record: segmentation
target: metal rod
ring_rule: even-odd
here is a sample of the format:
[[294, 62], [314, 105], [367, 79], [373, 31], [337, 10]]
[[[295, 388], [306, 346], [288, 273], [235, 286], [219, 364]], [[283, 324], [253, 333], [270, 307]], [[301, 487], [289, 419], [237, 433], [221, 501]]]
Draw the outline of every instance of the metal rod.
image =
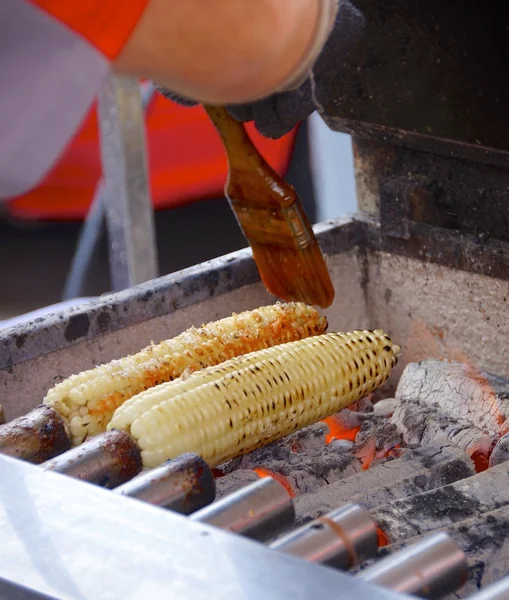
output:
[[205, 523], [263, 542], [269, 541], [288, 529], [293, 525], [295, 517], [293, 502], [285, 487], [273, 478], [263, 478], [195, 513], [189, 519]]
[[365, 509], [357, 505], [348, 504], [316, 519], [272, 543], [269, 548], [279, 551], [298, 556], [309, 561], [328, 565], [339, 569], [346, 570], [376, 555], [378, 543], [377, 528], [376, 524]]
[[191, 453], [187, 453], [169, 461], [158, 468], [142, 474], [117, 488], [115, 493], [132, 497], [151, 504], [157, 505], [181, 514], [188, 515], [212, 503], [215, 498], [215, 479], [209, 467], [201, 457]]
[[46, 470], [58, 472], [106, 488], [112, 489], [128, 481], [140, 473], [142, 468], [141, 453], [133, 439], [124, 431], [113, 430], [94, 437], [77, 447], [41, 465]]
[[45, 405], [41, 405], [28, 413], [13, 420], [4, 425], [0, 425], [0, 453], [36, 464], [42, 463], [64, 452], [70, 448], [70, 440], [67, 434], [63, 419], [53, 409]]
[[[105, 188], [104, 179], [101, 177], [97, 184], [93, 200], [79, 235], [74, 254], [64, 287], [63, 296], [64, 300], [75, 298], [81, 296], [93, 256], [104, 234], [106, 228]], [[148, 82], [141, 90], [144, 115], [146, 117], [147, 108], [154, 95], [155, 91], [154, 85]]]
[[149, 190], [144, 116], [139, 83], [135, 78], [112, 76], [98, 99], [102, 164], [105, 181], [104, 197], [108, 230], [110, 241], [110, 267], [113, 290], [118, 291], [155, 278], [158, 272], [153, 211]]
[[444, 533], [440, 532], [430, 536], [415, 544], [383, 559], [358, 574], [359, 578], [367, 582], [386, 587], [398, 592], [414, 595], [432, 600], [437, 600], [456, 590], [465, 583], [468, 573], [466, 556], [453, 540]]
[[469, 600], [509, 600], [509, 577], [506, 577], [495, 583], [485, 587], [484, 589], [477, 593], [472, 596], [469, 596]]

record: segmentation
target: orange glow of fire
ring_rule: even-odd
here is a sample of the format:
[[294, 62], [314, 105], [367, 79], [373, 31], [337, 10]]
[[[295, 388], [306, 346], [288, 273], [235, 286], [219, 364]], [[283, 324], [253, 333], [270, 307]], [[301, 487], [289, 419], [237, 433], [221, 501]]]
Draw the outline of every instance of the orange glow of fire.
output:
[[257, 467], [252, 470], [261, 478], [271, 477], [283, 485], [287, 491], [291, 498], [297, 497], [295, 491], [286, 476], [276, 473], [262, 467]]
[[476, 473], [482, 472], [488, 469], [490, 456], [491, 455], [487, 454], [480, 450], [476, 450], [469, 456], [474, 464], [474, 466]]
[[390, 545], [390, 542], [387, 536], [383, 530], [379, 527], [377, 527], [377, 531], [378, 547], [384, 547]]
[[[469, 356], [453, 347], [447, 345], [446, 338], [447, 330], [429, 326], [420, 319], [414, 319], [410, 327], [406, 346], [409, 350], [407, 357], [408, 362], [417, 362], [426, 358], [446, 359], [451, 361], [464, 363], [466, 375], [487, 391], [488, 404], [487, 411], [493, 415], [495, 424], [499, 426], [498, 434], [502, 436], [509, 432], [509, 426], [505, 426], [506, 418], [500, 411], [497, 396], [489, 382], [473, 364]], [[490, 454], [475, 448], [470, 455], [477, 473], [488, 469]]]
[[360, 426], [350, 428], [346, 427], [343, 421], [335, 415], [331, 416], [321, 421], [327, 425], [329, 432], [326, 434], [325, 443], [328, 444], [335, 440], [342, 440], [355, 441], [357, 434], [360, 430]]
[[400, 443], [387, 450], [379, 449], [376, 448], [376, 441], [373, 435], [355, 454], [361, 462], [362, 470], [367, 470], [375, 459], [383, 458], [396, 457], [399, 455]]

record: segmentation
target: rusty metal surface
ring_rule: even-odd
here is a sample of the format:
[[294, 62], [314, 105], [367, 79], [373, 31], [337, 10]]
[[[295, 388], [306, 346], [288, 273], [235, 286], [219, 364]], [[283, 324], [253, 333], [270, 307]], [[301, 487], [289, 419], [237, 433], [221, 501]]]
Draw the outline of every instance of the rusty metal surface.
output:
[[112, 489], [130, 480], [141, 472], [142, 467], [141, 452], [132, 438], [125, 432], [114, 430], [96, 436], [78, 446], [47, 462], [42, 465], [45, 470], [59, 473], [106, 488]]
[[325, 111], [326, 115], [349, 120], [350, 129], [356, 130], [357, 125], [374, 124], [397, 131], [403, 131], [464, 142], [473, 145], [509, 150], [509, 140], [504, 125], [507, 121], [506, 108], [509, 103], [509, 82], [502, 74], [509, 59], [509, 39], [507, 35], [508, 9], [505, 0], [494, 0], [488, 5], [480, 0], [444, 2], [440, 0], [389, 0], [382, 2], [375, 0], [356, 0], [355, 4], [365, 13], [366, 30], [362, 40], [337, 78]]
[[168, 461], [161, 466], [142, 474], [117, 488], [114, 493], [127, 496], [177, 512], [181, 514], [188, 515], [214, 502], [216, 489], [214, 477], [210, 469], [203, 459], [197, 455], [189, 453]]
[[422, 150], [414, 150], [399, 146], [356, 138], [356, 169], [357, 189], [360, 207], [370, 212], [380, 211], [380, 219], [386, 233], [398, 237], [409, 237], [408, 222], [413, 221], [448, 229], [463, 234], [478, 236], [481, 243], [488, 238], [509, 242], [509, 163], [505, 168], [476, 161], [470, 161], [448, 156], [441, 156]]
[[67, 434], [64, 422], [60, 416], [48, 406], [41, 405], [26, 415], [13, 420], [6, 424], [0, 426], [0, 453], [36, 464], [42, 463], [66, 451], [70, 446], [70, 440]]
[[378, 545], [376, 524], [365, 509], [357, 505], [347, 504], [335, 510], [312, 521], [287, 535], [280, 538], [270, 545], [271, 549], [301, 557], [309, 561], [327, 565], [340, 569], [347, 570], [376, 555]]

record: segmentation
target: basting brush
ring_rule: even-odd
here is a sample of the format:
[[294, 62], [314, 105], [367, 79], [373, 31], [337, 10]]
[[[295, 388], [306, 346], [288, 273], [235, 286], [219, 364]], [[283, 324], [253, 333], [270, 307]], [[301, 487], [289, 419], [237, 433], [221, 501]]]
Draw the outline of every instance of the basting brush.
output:
[[227, 154], [229, 173], [225, 188], [225, 193], [244, 235], [249, 243], [262, 280], [269, 292], [286, 301], [299, 301], [324, 308], [332, 304], [335, 292], [324, 258], [306, 214], [294, 189], [269, 166], [252, 143], [243, 126], [232, 117], [223, 106], [205, 106], [206, 111], [219, 133]]

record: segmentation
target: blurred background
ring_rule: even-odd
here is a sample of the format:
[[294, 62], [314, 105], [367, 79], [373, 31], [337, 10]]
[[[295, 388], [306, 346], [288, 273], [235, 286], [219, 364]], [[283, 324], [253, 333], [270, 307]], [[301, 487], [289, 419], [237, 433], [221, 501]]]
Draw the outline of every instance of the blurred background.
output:
[[[102, 220], [97, 224], [93, 242], [79, 276], [71, 270], [81, 232], [101, 180], [101, 162], [97, 108], [93, 106], [80, 129], [59, 162], [41, 185], [26, 195], [0, 205], [0, 327], [14, 324], [13, 318], [73, 298], [94, 297], [111, 291], [106, 227]], [[223, 148], [215, 130], [201, 107], [187, 108], [172, 103], [155, 93], [146, 106], [145, 118], [151, 194], [155, 217], [159, 275], [164, 275], [244, 247], [246, 244], [222, 191], [228, 171]], [[356, 205], [351, 141], [349, 136], [329, 130], [318, 115], [314, 114], [287, 135], [277, 141], [264, 139], [249, 123], [248, 133], [267, 161], [295, 187], [312, 222], [316, 223], [355, 211]]]

